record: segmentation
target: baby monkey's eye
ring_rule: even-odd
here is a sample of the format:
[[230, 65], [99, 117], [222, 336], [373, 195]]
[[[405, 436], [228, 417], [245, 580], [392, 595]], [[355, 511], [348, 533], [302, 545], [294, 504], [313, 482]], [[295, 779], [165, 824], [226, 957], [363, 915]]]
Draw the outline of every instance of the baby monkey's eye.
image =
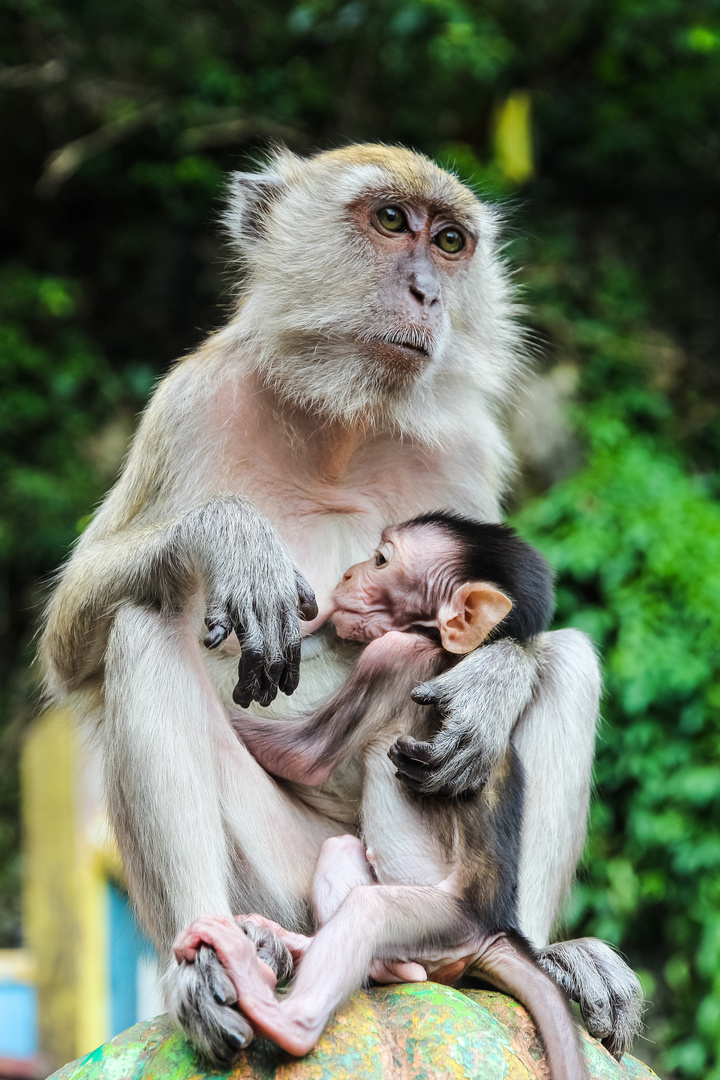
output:
[[376, 551], [374, 559], [374, 567], [381, 568], [389, 564], [392, 553], [392, 547], [388, 544], [382, 544]]
[[403, 211], [398, 206], [386, 206], [377, 211], [377, 218], [381, 226], [385, 229], [391, 232], [397, 232], [408, 231], [407, 220]]
[[463, 249], [465, 245], [465, 238], [462, 232], [458, 229], [450, 227], [442, 230], [434, 236], [433, 241], [440, 249], [446, 253], [453, 254], [457, 253]]

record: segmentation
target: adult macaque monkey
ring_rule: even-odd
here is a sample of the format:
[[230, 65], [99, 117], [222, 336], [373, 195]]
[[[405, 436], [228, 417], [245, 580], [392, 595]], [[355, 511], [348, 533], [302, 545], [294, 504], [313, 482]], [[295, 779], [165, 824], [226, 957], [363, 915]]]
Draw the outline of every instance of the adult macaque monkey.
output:
[[[290, 928], [306, 927], [312, 870], [324, 839], [354, 829], [353, 778], [343, 777], [311, 804], [268, 776], [236, 738], [228, 721], [228, 705], [259, 703], [278, 719], [315, 704], [342, 682], [356, 651], [323, 631], [332, 589], [346, 566], [368, 557], [385, 525], [443, 506], [477, 519], [496, 520], [512, 461], [499, 416], [519, 379], [521, 344], [510, 285], [497, 248], [498, 213], [420, 154], [381, 146], [356, 146], [303, 160], [283, 150], [275, 154], [264, 173], [234, 176], [226, 221], [246, 269], [240, 301], [228, 325], [172, 370], [148, 406], [123, 473], [78, 544], [50, 605], [42, 647], [50, 692], [57, 698], [73, 692], [101, 721], [108, 803], [134, 903], [164, 959], [177, 932], [200, 915], [257, 910]], [[597, 659], [583, 634], [567, 630], [545, 635], [530, 647], [503, 641], [472, 653], [425, 690], [445, 719], [427, 763], [426, 790], [471, 791], [482, 785], [506, 752], [511, 730], [527, 774], [526, 821], [520, 867], [519, 919], [522, 932], [542, 951], [542, 963], [582, 1005], [589, 1029], [623, 1047], [631, 1036], [635, 992], [581, 945], [545, 946], [583, 845], [599, 691]], [[186, 1001], [186, 1029], [208, 1056], [219, 1060], [249, 1037], [249, 1028], [213, 997], [222, 970], [208, 950], [181, 984], [176, 964], [168, 975]], [[302, 680], [297, 693], [301, 630], [298, 613], [304, 614]]]

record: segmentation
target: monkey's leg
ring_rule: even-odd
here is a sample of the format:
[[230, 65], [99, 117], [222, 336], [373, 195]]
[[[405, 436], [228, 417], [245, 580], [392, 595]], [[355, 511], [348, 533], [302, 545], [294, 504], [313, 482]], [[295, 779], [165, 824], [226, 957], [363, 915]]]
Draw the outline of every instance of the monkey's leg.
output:
[[546, 945], [561, 903], [569, 892], [575, 869], [584, 846], [601, 682], [597, 659], [589, 639], [577, 630], [568, 629], [545, 634], [537, 642], [538, 680], [532, 699], [521, 715], [513, 739], [525, 769], [525, 793], [519, 891], [519, 920], [522, 931], [536, 946]]
[[239, 1005], [257, 1032], [271, 1038], [290, 1053], [301, 1055], [312, 1049], [335, 1008], [364, 981], [372, 955], [388, 956], [408, 952], [446, 962], [454, 955], [463, 956], [474, 953], [474, 967], [500, 989], [517, 997], [530, 1009], [545, 1043], [552, 1080], [586, 1080], [587, 1074], [578, 1042], [577, 1032], [562, 994], [529, 956], [503, 934], [483, 936], [469, 918], [457, 898], [444, 889], [427, 886], [376, 886], [355, 887], [335, 914], [314, 939], [299, 968], [296, 982], [288, 995], [279, 1000], [256, 980], [252, 986], [246, 973], [247, 959], [243, 956], [236, 968], [230, 956], [229, 971], [238, 985]]
[[[106, 717], [102, 730], [108, 803], [133, 899], [164, 963], [175, 935], [199, 915], [260, 908], [290, 925], [299, 921], [300, 897], [309, 895], [310, 873], [323, 839], [333, 831], [303, 807], [295, 805], [260, 768], [233, 734], [205, 672], [195, 631], [189, 620], [130, 604], [119, 608], [109, 638], [105, 661]], [[250, 1037], [250, 1030], [237, 1012], [218, 1003], [234, 998], [221, 965], [209, 949], [192, 965], [171, 965], [166, 977], [166, 993], [176, 1022], [210, 1061], [228, 1060]]]
[[258, 1033], [270, 1038], [292, 1054], [303, 1055], [313, 1048], [335, 1008], [366, 980], [373, 958], [436, 953], [441, 957], [458, 950], [463, 956], [472, 949], [468, 942], [474, 931], [453, 896], [443, 890], [427, 886], [399, 886], [361, 885], [351, 891], [335, 914], [317, 934], [299, 966], [296, 980], [289, 994], [278, 1000], [255, 980], [252, 986], [247, 976], [246, 957], [235, 967], [232, 961], [227, 969], [237, 989], [240, 1008]]
[[620, 958], [601, 942], [566, 942], [544, 949], [559, 908], [569, 889], [584, 843], [600, 689], [600, 680], [596, 656], [588, 639], [578, 631], [569, 629], [544, 634], [539, 648], [539, 681], [537, 691], [518, 724], [514, 740], [526, 771], [525, 804], [519, 890], [519, 921], [524, 934], [540, 948], [539, 963], [580, 1006], [590, 1034], [602, 1039], [615, 1055], [628, 1049], [641, 1027], [642, 991], [638, 980]]
[[321, 929], [337, 911], [352, 889], [360, 885], [374, 885], [374, 879], [366, 854], [365, 846], [358, 837], [347, 834], [330, 838], [323, 843], [314, 874], [312, 888], [312, 898], [317, 926]]
[[[337, 911], [350, 892], [358, 886], [376, 884], [366, 853], [365, 846], [357, 837], [348, 834], [330, 838], [323, 843], [313, 879], [312, 896], [317, 926], [321, 929]], [[380, 958], [373, 958], [369, 973], [371, 978], [382, 984], [425, 981], [427, 977], [425, 970], [419, 963]]]

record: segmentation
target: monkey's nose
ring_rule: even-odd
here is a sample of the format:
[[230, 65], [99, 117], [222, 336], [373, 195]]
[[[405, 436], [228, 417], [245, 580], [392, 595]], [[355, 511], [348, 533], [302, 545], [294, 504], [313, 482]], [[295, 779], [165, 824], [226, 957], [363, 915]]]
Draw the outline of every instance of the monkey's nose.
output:
[[429, 307], [435, 304], [439, 300], [440, 292], [439, 285], [432, 274], [427, 272], [414, 272], [410, 274], [409, 284], [409, 290], [411, 294], [419, 303], [422, 307]]

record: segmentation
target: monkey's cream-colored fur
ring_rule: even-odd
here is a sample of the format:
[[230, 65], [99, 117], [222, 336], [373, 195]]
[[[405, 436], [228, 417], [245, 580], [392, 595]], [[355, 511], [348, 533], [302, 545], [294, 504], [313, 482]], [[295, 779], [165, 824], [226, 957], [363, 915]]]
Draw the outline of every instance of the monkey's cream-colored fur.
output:
[[[108, 800], [134, 901], [164, 960], [176, 933], [198, 915], [258, 911], [291, 927], [305, 927], [311, 874], [322, 840], [353, 828], [354, 778], [304, 799], [266, 776], [233, 733], [227, 718], [239, 649], [234, 635], [212, 655], [201, 644], [203, 617], [208, 612], [244, 612], [248, 646], [255, 641], [270, 663], [296, 636], [297, 568], [316, 591], [321, 620], [329, 610], [331, 591], [348, 566], [370, 556], [385, 525], [441, 508], [496, 521], [513, 461], [501, 424], [524, 364], [513, 293], [497, 246], [498, 214], [451, 176], [417, 153], [380, 146], [359, 146], [302, 159], [281, 150], [261, 174], [233, 178], [226, 220], [246, 271], [237, 307], [228, 324], [163, 379], [145, 413], [122, 475], [81, 538], [50, 603], [42, 647], [49, 691], [57, 699], [74, 692], [78, 708], [99, 716]], [[463, 773], [454, 757], [462, 745], [477, 769], [500, 752], [516, 722], [516, 742], [527, 771], [527, 821], [519, 892], [523, 931], [538, 945], [545, 944], [584, 842], [599, 690], [597, 662], [587, 639], [573, 630], [546, 635], [532, 650], [502, 642], [506, 693], [498, 696], [482, 673], [500, 644], [479, 650], [439, 680], [447, 721], [442, 736], [449, 779]], [[430, 333], [399, 322], [384, 291], [388, 270], [352, 210], [367, 199], [443, 206], [477, 243], [471, 260], [440, 282], [440, 315]], [[355, 651], [321, 631], [304, 641], [300, 686], [292, 697], [280, 696], [263, 715], [286, 716], [316, 703], [342, 680]], [[422, 371], [411, 379], [373, 367], [364, 344], [368, 339], [409, 340], [415, 335], [428, 352]], [[199, 1019], [193, 1027], [187, 993], [176, 1013], [208, 1056], [223, 1056]], [[183, 995], [175, 968], [174, 1000]]]

